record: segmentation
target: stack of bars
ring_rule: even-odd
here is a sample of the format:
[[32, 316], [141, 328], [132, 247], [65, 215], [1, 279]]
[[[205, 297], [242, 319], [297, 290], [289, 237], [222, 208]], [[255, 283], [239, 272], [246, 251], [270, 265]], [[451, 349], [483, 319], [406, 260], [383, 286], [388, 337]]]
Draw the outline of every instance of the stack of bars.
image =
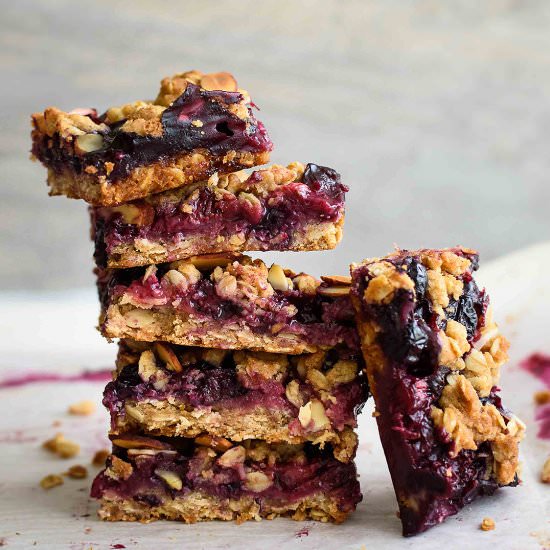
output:
[[229, 73], [205, 74], [194, 71], [164, 79], [155, 102], [138, 102], [111, 109], [99, 117], [95, 110], [79, 109], [68, 114], [52, 108], [34, 117], [33, 154], [47, 166], [50, 191], [90, 202], [101, 308], [100, 331], [108, 339], [120, 339], [113, 380], [105, 387], [104, 402], [111, 416], [112, 453], [103, 472], [94, 480], [92, 495], [101, 501], [100, 517], [110, 520], [243, 520], [289, 516], [295, 519], [343, 522], [361, 499], [354, 458], [357, 446], [356, 419], [369, 393], [349, 293], [350, 277], [325, 277], [321, 280], [241, 255], [243, 251], [332, 249], [341, 240], [346, 188], [334, 170], [313, 164], [295, 164], [243, 171], [267, 162], [272, 145], [262, 124], [254, 118], [250, 99]]
[[502, 405], [498, 385], [500, 367], [506, 362], [508, 344], [494, 323], [487, 293], [476, 285], [477, 252], [461, 247], [439, 250], [398, 251], [351, 266], [351, 277], [331, 276], [316, 278], [242, 255], [243, 251], [300, 251], [333, 249], [341, 239], [346, 188], [335, 170], [313, 164], [296, 163], [246, 171], [267, 162], [272, 145], [262, 124], [252, 114], [253, 103], [229, 73], [204, 74], [194, 71], [163, 80], [157, 100], [112, 108], [100, 116], [90, 108], [66, 113], [54, 108], [33, 116], [33, 155], [47, 167], [51, 194], [83, 199], [90, 203], [101, 310], [100, 330], [107, 339], [119, 339], [115, 372], [103, 395], [111, 417], [112, 454], [92, 486], [92, 496], [100, 500], [99, 516], [107, 520], [243, 520], [288, 516], [298, 520], [344, 521], [362, 499], [355, 465], [357, 416], [372, 389], [379, 432], [397, 497], [404, 535], [414, 535], [442, 521], [476, 498], [518, 483], [518, 446], [526, 426]]

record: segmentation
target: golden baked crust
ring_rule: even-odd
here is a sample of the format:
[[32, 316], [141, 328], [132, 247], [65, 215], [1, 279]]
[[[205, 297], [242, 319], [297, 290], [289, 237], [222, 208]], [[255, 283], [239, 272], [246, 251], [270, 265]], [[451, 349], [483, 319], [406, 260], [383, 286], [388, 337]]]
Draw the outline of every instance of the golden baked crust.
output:
[[104, 175], [100, 175], [92, 171], [76, 174], [70, 169], [55, 171], [49, 168], [47, 180], [51, 196], [65, 195], [69, 198], [82, 199], [92, 205], [101, 206], [112, 206], [191, 183], [205, 180], [215, 173], [223, 174], [264, 164], [269, 161], [269, 152], [256, 153], [235, 151], [233, 155], [215, 156], [203, 149], [188, 153], [184, 153], [168, 161], [153, 163], [135, 168], [126, 178], [112, 182]]
[[100, 518], [107, 521], [138, 521], [144, 523], [163, 519], [193, 523], [214, 520], [234, 521], [238, 524], [248, 520], [274, 519], [278, 517], [287, 517], [296, 521], [310, 520], [322, 522], [343, 523], [351, 512], [341, 510], [338, 499], [320, 494], [285, 503], [263, 499], [259, 503], [257, 498], [247, 496], [236, 499], [227, 499], [206, 495], [198, 491], [194, 491], [184, 496], [178, 496], [160, 506], [153, 508], [130, 499], [125, 500], [101, 498], [98, 513]]

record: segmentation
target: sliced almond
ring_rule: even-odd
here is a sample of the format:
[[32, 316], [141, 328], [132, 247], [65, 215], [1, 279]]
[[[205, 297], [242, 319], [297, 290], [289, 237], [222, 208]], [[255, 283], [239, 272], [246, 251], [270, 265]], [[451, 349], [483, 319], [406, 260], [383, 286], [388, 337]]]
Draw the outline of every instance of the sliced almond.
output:
[[303, 396], [300, 391], [300, 386], [298, 380], [291, 380], [287, 385], [285, 389], [285, 393], [286, 397], [290, 403], [292, 403], [295, 407], [300, 408], [303, 404], [304, 400]]
[[155, 456], [159, 454], [170, 455], [176, 455], [177, 451], [162, 449], [163, 450], [155, 449], [147, 449], [128, 449], [127, 452], [128, 456]]
[[275, 290], [283, 291], [287, 291], [289, 288], [289, 280], [286, 276], [281, 266], [277, 264], [272, 264], [268, 272], [268, 281]]
[[238, 87], [235, 79], [229, 72], [220, 72], [216, 73], [204, 74], [201, 78], [200, 84], [203, 89], [211, 91], [218, 90], [233, 92], [237, 91]]
[[238, 465], [244, 463], [246, 456], [246, 451], [243, 446], [239, 445], [231, 448], [224, 453], [218, 460], [219, 464], [224, 467], [230, 468]]
[[335, 275], [333, 276], [321, 276], [321, 279], [326, 283], [331, 286], [351, 286], [351, 276], [341, 276]]
[[350, 286], [336, 286], [326, 287], [320, 286], [317, 291], [320, 295], [330, 297], [339, 297], [348, 295], [350, 291]]
[[126, 224], [140, 226], [150, 225], [154, 220], [154, 209], [149, 205], [142, 202], [139, 206], [135, 204], [124, 204], [110, 208], [111, 213], [112, 212], [121, 214], [122, 219]]
[[127, 449], [137, 448], [156, 449], [160, 450], [169, 449], [169, 445], [158, 440], [142, 436], [134, 435], [129, 436], [117, 436], [111, 440], [113, 445]]
[[174, 269], [172, 269], [165, 273], [163, 278], [167, 280], [171, 285], [176, 286], [187, 286], [187, 280], [185, 276], [180, 272]]
[[250, 472], [246, 474], [245, 486], [248, 490], [259, 493], [269, 488], [273, 483], [271, 479], [265, 474], [256, 470], [255, 472]]
[[124, 318], [127, 325], [131, 328], [144, 328], [154, 324], [155, 320], [153, 313], [151, 311], [142, 309], [134, 309], [129, 311], [124, 314]]
[[230, 441], [222, 437], [218, 437], [207, 434], [201, 434], [195, 438], [195, 443], [199, 445], [210, 447], [215, 450], [219, 452], [224, 452], [231, 448], [233, 445]]
[[100, 134], [82, 134], [77, 137], [75, 141], [75, 147], [77, 152], [85, 154], [93, 152], [102, 149], [104, 144], [103, 136]]
[[197, 269], [202, 270], [209, 270], [213, 269], [218, 266], [223, 267], [227, 266], [231, 262], [238, 258], [238, 256], [229, 254], [220, 253], [218, 254], [209, 254], [198, 256], [192, 256], [185, 261], [192, 263]]
[[157, 367], [156, 360], [154, 353], [150, 350], [146, 350], [141, 353], [138, 363], [138, 373], [144, 382], [148, 382], [158, 371]]
[[157, 266], [153, 264], [154, 265], [149, 265], [146, 269], [142, 278], [142, 282], [145, 283], [149, 277], [156, 274], [157, 268]]
[[320, 370], [314, 369], [309, 369], [306, 374], [306, 379], [311, 383], [314, 388], [318, 390], [322, 389], [324, 390], [328, 390], [330, 386], [328, 381], [326, 377]]
[[173, 489], [178, 491], [182, 489], [183, 483], [181, 477], [173, 471], [161, 469], [158, 469], [154, 471], [156, 475], [165, 481], [168, 486]]
[[316, 432], [329, 426], [330, 422], [326, 414], [323, 404], [319, 400], [315, 400], [310, 401], [300, 408], [298, 418], [303, 428], [313, 432]]
[[155, 351], [161, 360], [165, 362], [166, 368], [174, 372], [182, 372], [183, 369], [181, 364], [173, 350], [169, 344], [159, 342], [155, 342], [154, 347]]

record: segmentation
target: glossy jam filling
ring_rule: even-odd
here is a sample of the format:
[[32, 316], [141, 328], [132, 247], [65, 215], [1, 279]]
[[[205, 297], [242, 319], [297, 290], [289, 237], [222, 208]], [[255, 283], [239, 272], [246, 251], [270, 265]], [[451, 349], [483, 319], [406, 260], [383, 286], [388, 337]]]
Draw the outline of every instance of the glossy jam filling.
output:
[[[446, 517], [455, 513], [479, 495], [493, 493], [499, 486], [491, 475], [492, 453], [489, 444], [484, 443], [475, 451], [462, 450], [455, 458], [449, 458], [450, 441], [447, 434], [434, 428], [430, 408], [439, 401], [449, 369], [439, 366], [438, 359], [440, 348], [436, 333], [447, 321], [438, 319], [427, 296], [427, 273], [419, 258], [405, 257], [391, 261], [397, 266], [405, 265], [406, 272], [415, 284], [416, 300], [412, 292], [401, 290], [389, 306], [374, 306], [362, 303], [365, 315], [381, 326], [384, 336], [379, 341], [388, 360], [386, 371], [376, 377], [378, 421], [380, 434], [397, 494], [418, 495], [415, 509], [408, 506], [400, 507], [404, 535], [413, 535], [441, 522]], [[456, 320], [466, 326], [470, 345], [478, 338], [488, 304], [488, 298], [483, 290], [479, 290], [470, 273], [463, 274], [464, 291], [459, 300], [452, 300], [445, 312], [448, 319]], [[363, 296], [367, 267], [353, 274], [357, 285], [353, 291], [359, 297]], [[510, 415], [502, 407], [496, 388], [481, 402], [494, 404], [505, 417]], [[477, 256], [467, 257], [472, 260], [472, 270], [477, 269]], [[411, 467], [416, 473], [410, 478]]]
[[[180, 452], [176, 454], [160, 453], [155, 455], [129, 459], [124, 451], [119, 449], [115, 452], [123, 459], [132, 463], [133, 471], [130, 477], [124, 481], [117, 481], [100, 472], [92, 484], [91, 495], [94, 499], [105, 496], [109, 498], [130, 499], [152, 507], [159, 506], [165, 501], [192, 491], [200, 491], [214, 497], [236, 499], [244, 496], [290, 503], [315, 494], [322, 494], [339, 500], [339, 507], [341, 511], [353, 510], [362, 497], [360, 491], [355, 465], [351, 462], [346, 464], [339, 462], [332, 456], [330, 450], [317, 451], [309, 447], [306, 460], [290, 460], [286, 462], [277, 462], [273, 465], [263, 462], [245, 463], [245, 467], [265, 474], [274, 483], [268, 488], [259, 492], [250, 491], [245, 485], [244, 471], [242, 465], [232, 468], [224, 467], [215, 462], [212, 467], [213, 475], [203, 477], [204, 459], [199, 456], [190, 456]], [[166, 483], [154, 473], [159, 470], [166, 470], [176, 473], [182, 480], [182, 489], [178, 491], [167, 487]]]
[[[104, 147], [100, 150], [89, 153], [82, 157], [74, 155], [67, 147], [63, 147], [58, 137], [52, 138], [46, 136], [34, 142], [32, 152], [42, 162], [53, 169], [60, 171], [69, 167], [79, 175], [87, 167], [91, 166], [97, 169], [97, 174], [107, 176], [108, 180], [112, 181], [125, 177], [136, 167], [171, 158], [184, 152], [199, 149], [206, 149], [214, 155], [220, 155], [229, 151], [264, 152], [272, 150], [272, 144], [263, 125], [253, 117], [250, 108], [248, 121], [242, 120], [227, 110], [230, 105], [238, 103], [243, 99], [239, 92], [207, 91], [189, 83], [184, 93], [163, 112], [161, 119], [163, 134], [159, 137], [123, 132], [121, 128], [126, 120], [110, 125], [108, 132], [103, 135]], [[105, 162], [113, 163], [113, 170], [105, 174]], [[196, 119], [204, 123], [200, 127], [193, 124]], [[95, 122], [103, 122], [105, 115], [101, 115]], [[53, 140], [53, 146], [48, 146]]]
[[[170, 375], [168, 382], [161, 390], [156, 389], [153, 382], [144, 382], [139, 375], [137, 363], [123, 367], [115, 380], [106, 385], [103, 402], [110, 412], [114, 428], [118, 418], [125, 415], [124, 406], [127, 401], [162, 400], [173, 398], [195, 408], [211, 407], [215, 410], [223, 410], [229, 408], [241, 410], [244, 414], [258, 407], [281, 410], [297, 418], [298, 409], [287, 400], [285, 393], [286, 384], [293, 379], [299, 381], [298, 374], [291, 367], [284, 379], [278, 380], [237, 373], [232, 354], [228, 354], [219, 366], [203, 361], [188, 366], [180, 373], [165, 373]], [[356, 427], [356, 418], [368, 396], [366, 381], [361, 374], [351, 382], [338, 385], [330, 392], [335, 400], [325, 403], [327, 416], [334, 430], [342, 431], [345, 426]], [[320, 396], [309, 383], [300, 382], [300, 391], [306, 401]], [[326, 371], [338, 360], [345, 357], [329, 353], [321, 370]], [[360, 358], [346, 353], [346, 358], [353, 359], [361, 363]], [[295, 428], [296, 435], [302, 432], [299, 424]]]
[[191, 203], [185, 205], [193, 210], [187, 213], [181, 211], [183, 200], [172, 202], [163, 201], [151, 205], [142, 202], [133, 203], [139, 207], [154, 210], [152, 223], [140, 226], [124, 223], [122, 216], [107, 209], [98, 208], [94, 210], [96, 247], [99, 252], [104, 246], [109, 254], [115, 246], [139, 239], [159, 240], [176, 244], [179, 240], [191, 235], [204, 235], [211, 238], [220, 235], [226, 237], [241, 233], [248, 239], [253, 239], [267, 249], [284, 250], [291, 245], [296, 231], [312, 223], [335, 222], [343, 216], [346, 187], [341, 184], [340, 177], [334, 170], [310, 164], [305, 169], [303, 180], [281, 186], [264, 198], [260, 198], [256, 204], [237, 199], [234, 195], [226, 195], [222, 200], [216, 199], [213, 190], [206, 186], [201, 189], [198, 197]]
[[[155, 309], [167, 308], [174, 309], [178, 312], [204, 318], [216, 323], [243, 322], [255, 333], [273, 333], [273, 328], [276, 324], [280, 331], [299, 335], [316, 345], [334, 346], [339, 343], [344, 343], [351, 349], [359, 349], [358, 337], [355, 327], [354, 311], [349, 296], [329, 298], [316, 294], [305, 294], [297, 290], [283, 291], [275, 291], [271, 297], [263, 299], [260, 307], [252, 301], [231, 301], [217, 295], [215, 286], [206, 273], [198, 283], [184, 290], [167, 282], [162, 276], [167, 269], [167, 264], [162, 264], [155, 275], [151, 275], [143, 282], [143, 268], [100, 271], [98, 280], [99, 290], [105, 305], [125, 294], [130, 295], [134, 303]], [[290, 315], [288, 311], [289, 304], [297, 308], [296, 315]]]

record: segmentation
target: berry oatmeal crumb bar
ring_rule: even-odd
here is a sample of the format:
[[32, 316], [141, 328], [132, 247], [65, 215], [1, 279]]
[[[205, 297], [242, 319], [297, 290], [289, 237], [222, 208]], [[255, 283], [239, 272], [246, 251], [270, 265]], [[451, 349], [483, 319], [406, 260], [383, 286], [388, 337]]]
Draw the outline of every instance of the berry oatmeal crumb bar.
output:
[[150, 343], [122, 340], [119, 345], [117, 367], [112, 381], [106, 386], [103, 402], [111, 414], [111, 434], [137, 432], [157, 436], [176, 436], [195, 437], [203, 432], [237, 441], [254, 438], [273, 443], [303, 443], [309, 441], [322, 447], [330, 442], [337, 460], [348, 461], [355, 455], [357, 416], [369, 396], [360, 351], [351, 352], [342, 346], [310, 354], [291, 356], [261, 352], [239, 351], [177, 346], [162, 342]]
[[48, 182], [51, 194], [83, 199], [92, 204], [109, 206], [144, 197], [151, 194], [207, 179], [214, 173], [226, 173], [263, 164], [268, 162], [272, 144], [262, 124], [252, 114], [253, 104], [245, 91], [238, 89], [235, 79], [228, 73], [204, 74], [198, 71], [190, 71], [163, 79], [157, 98], [153, 101], [138, 101], [109, 109], [100, 116], [95, 109], [76, 109], [68, 113], [52, 107], [32, 116], [32, 155], [48, 169]]
[[350, 277], [324, 277], [322, 283], [310, 275], [294, 273], [275, 264], [269, 268], [260, 260], [253, 260], [246, 256], [221, 254], [194, 257], [172, 263], [120, 270], [98, 270], [98, 284], [102, 307], [100, 329], [106, 338], [129, 338], [141, 341], [167, 341], [175, 344], [225, 349], [245, 349], [278, 353], [297, 354], [327, 349], [344, 342], [349, 349], [359, 349], [353, 308], [349, 299]]
[[147, 522], [160, 519], [176, 520], [191, 523], [216, 519], [242, 521], [285, 516], [297, 520], [311, 520], [342, 523], [362, 499], [354, 462], [342, 463], [335, 459], [328, 448], [321, 450], [311, 445], [267, 444], [263, 441], [249, 440], [236, 444], [226, 439], [202, 435], [193, 440], [180, 438], [156, 439], [132, 435], [113, 437], [113, 454], [108, 458], [105, 470], [98, 475], [92, 485], [91, 496], [100, 501], [99, 517], [111, 521], [136, 521]]
[[129, 267], [172, 261], [206, 253], [279, 250], [301, 251], [331, 249], [341, 240], [344, 217], [344, 199], [347, 189], [341, 182], [339, 174], [332, 169], [312, 164], [305, 165], [296, 162], [286, 167], [275, 165], [249, 174], [243, 171], [220, 176], [216, 173], [207, 181], [189, 185], [115, 207], [97, 207], [92, 209], [92, 223], [95, 242], [95, 257], [98, 265], [116, 268]]
[[524, 433], [525, 424], [503, 407], [497, 386], [500, 368], [507, 359], [508, 343], [493, 320], [486, 291], [478, 288], [472, 276], [478, 265], [478, 254], [471, 250], [459, 247], [451, 249], [410, 251], [399, 250], [383, 258], [370, 259], [351, 267], [352, 283], [351, 298], [357, 312], [357, 321], [370, 386], [376, 405], [378, 428], [398, 500], [404, 536], [413, 535], [439, 523], [479, 496], [493, 493], [498, 487], [518, 484], [518, 444]]

